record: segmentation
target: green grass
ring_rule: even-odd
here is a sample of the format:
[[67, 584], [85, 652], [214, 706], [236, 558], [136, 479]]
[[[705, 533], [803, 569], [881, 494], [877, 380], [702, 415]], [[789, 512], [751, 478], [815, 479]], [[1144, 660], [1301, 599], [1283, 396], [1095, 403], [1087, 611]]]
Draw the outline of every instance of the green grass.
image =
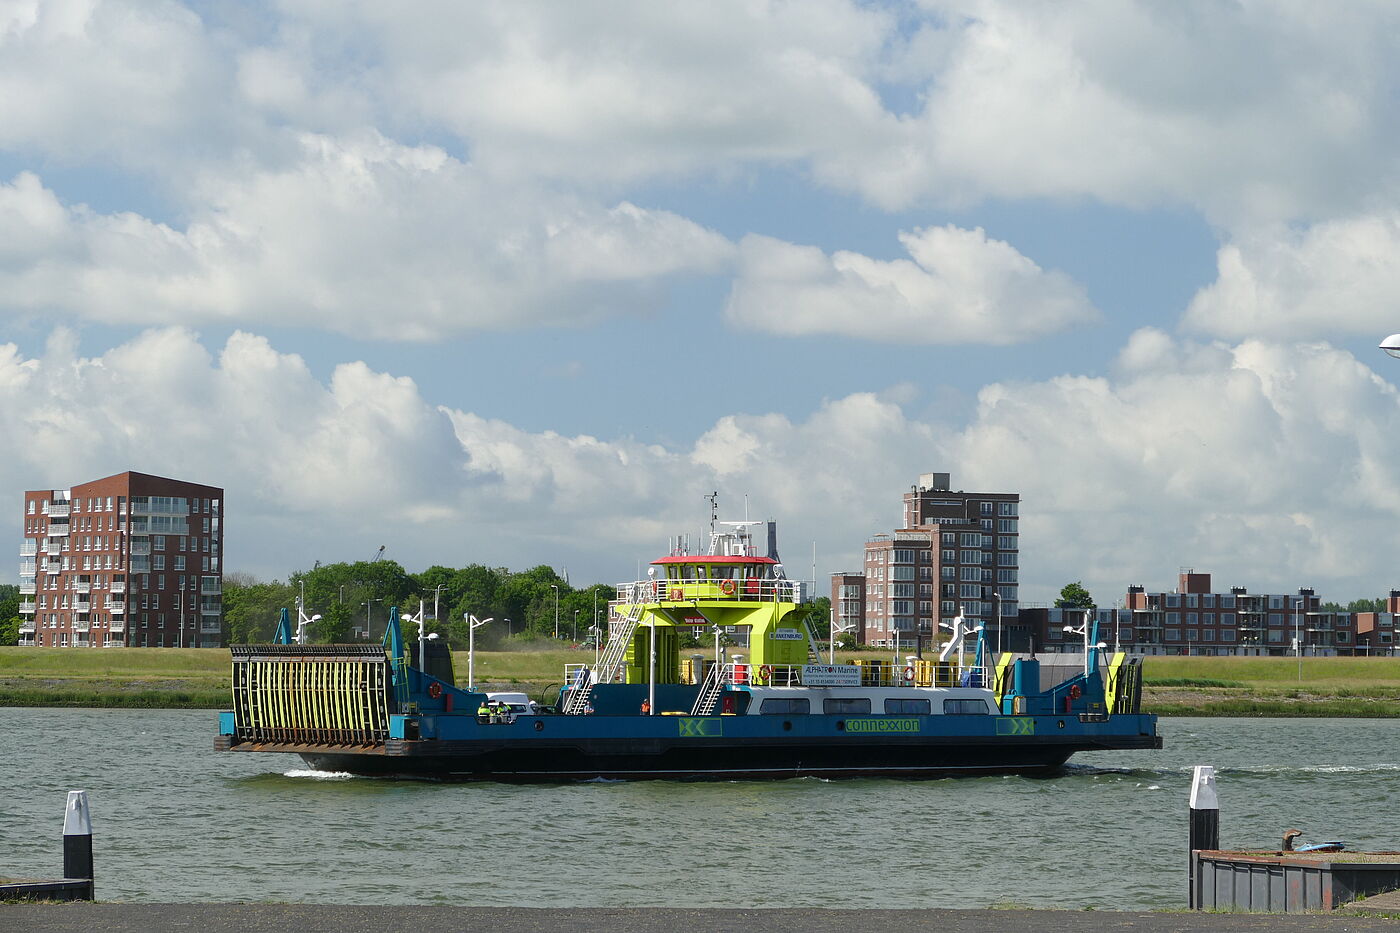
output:
[[[1164, 715], [1400, 717], [1400, 658], [1303, 658], [1303, 680], [1299, 682], [1296, 658], [1148, 657], [1144, 663], [1147, 710]], [[228, 708], [230, 700], [229, 653], [221, 649], [47, 649], [0, 647], [0, 706], [39, 706]], [[537, 695], [548, 685], [561, 683], [565, 663], [592, 662], [593, 651], [562, 649], [546, 643], [503, 651], [481, 651], [476, 654], [476, 681], [491, 689], [517, 689]], [[466, 685], [467, 652], [453, 652], [458, 684]]]

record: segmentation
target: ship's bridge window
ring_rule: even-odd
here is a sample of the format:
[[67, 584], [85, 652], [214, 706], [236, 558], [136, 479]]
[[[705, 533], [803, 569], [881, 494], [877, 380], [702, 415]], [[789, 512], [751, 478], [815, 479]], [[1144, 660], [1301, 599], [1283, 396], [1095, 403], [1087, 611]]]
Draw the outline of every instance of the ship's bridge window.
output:
[[734, 579], [736, 568], [732, 566], [715, 566], [711, 568], [713, 579]]
[[869, 697], [839, 697], [823, 699], [823, 713], [830, 715], [869, 715], [871, 711], [871, 702]]
[[893, 698], [887, 698], [884, 702], [884, 713], [892, 715], [931, 715], [931, 702], [927, 699]]
[[765, 698], [762, 702], [759, 711], [760, 715], [807, 715], [810, 711], [810, 702], [808, 698]]
[[985, 715], [990, 712], [985, 701], [981, 699], [944, 699], [943, 704], [943, 712], [947, 715]]

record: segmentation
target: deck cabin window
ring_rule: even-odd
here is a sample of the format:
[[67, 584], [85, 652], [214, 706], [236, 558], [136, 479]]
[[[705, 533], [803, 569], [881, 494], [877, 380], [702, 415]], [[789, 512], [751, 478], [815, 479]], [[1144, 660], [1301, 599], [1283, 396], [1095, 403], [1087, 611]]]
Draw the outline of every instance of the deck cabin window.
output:
[[765, 698], [762, 702], [759, 711], [760, 715], [807, 715], [810, 711], [810, 702], [808, 698]]
[[884, 713], [891, 715], [931, 715], [931, 702], [927, 699], [893, 698], [887, 698], [884, 702]]
[[989, 713], [988, 704], [982, 699], [944, 699], [943, 704], [943, 711], [945, 715], [985, 715]]
[[823, 713], [830, 715], [869, 715], [871, 711], [871, 702], [869, 697], [839, 697], [823, 699]]

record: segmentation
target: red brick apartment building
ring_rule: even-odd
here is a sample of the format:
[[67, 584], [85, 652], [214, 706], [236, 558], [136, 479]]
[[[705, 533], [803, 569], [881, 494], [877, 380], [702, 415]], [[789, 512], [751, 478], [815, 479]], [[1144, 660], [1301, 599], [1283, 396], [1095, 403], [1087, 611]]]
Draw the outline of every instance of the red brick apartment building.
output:
[[917, 637], [927, 646], [938, 644], [938, 624], [962, 613], [972, 624], [983, 619], [993, 631], [1001, 621], [1018, 618], [1019, 494], [951, 491], [949, 473], [926, 473], [904, 496], [903, 528], [873, 537], [865, 544], [864, 573], [833, 574], [831, 592], [834, 620], [838, 625], [855, 625], [862, 644], [915, 647]]
[[[1182, 570], [1175, 592], [1148, 592], [1140, 585], [1130, 586], [1119, 609], [1097, 608], [1100, 641], [1135, 654], [1158, 655], [1292, 656], [1296, 649], [1304, 656], [1328, 656], [1362, 654], [1391, 654], [1396, 615], [1400, 610], [1400, 591], [1392, 591], [1386, 613], [1352, 613], [1322, 608], [1322, 601], [1312, 588], [1301, 587], [1296, 594], [1250, 594], [1245, 587], [1231, 587], [1228, 592], [1212, 592], [1211, 574]], [[1083, 610], [1023, 608], [1021, 620], [1031, 626], [1039, 650], [1082, 652], [1082, 635], [1064, 633], [1064, 625], [1080, 626]]]
[[68, 488], [25, 492], [20, 570], [21, 616], [20, 644], [47, 647], [219, 647], [223, 642], [222, 619], [223, 489], [133, 472], [126, 472]]

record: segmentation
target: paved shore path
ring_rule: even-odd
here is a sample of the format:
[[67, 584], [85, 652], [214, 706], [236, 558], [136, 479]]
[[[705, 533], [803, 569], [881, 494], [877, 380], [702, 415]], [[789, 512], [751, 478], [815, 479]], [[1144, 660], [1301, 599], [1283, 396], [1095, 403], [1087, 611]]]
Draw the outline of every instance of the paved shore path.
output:
[[1082, 933], [1093, 931], [1130, 931], [1134, 933], [1177, 933], [1181, 931], [1220, 931], [1224, 933], [1294, 933], [1398, 930], [1397, 921], [1380, 918], [1333, 915], [1271, 915], [1081, 911], [981, 910], [745, 910], [648, 908], [610, 909], [471, 908], [432, 906], [363, 907], [332, 905], [246, 904], [151, 904], [77, 903], [44, 905], [0, 904], [0, 929], [8, 933], [208, 933], [378, 933], [538, 933], [720, 933], [724, 931], [794, 933]]

